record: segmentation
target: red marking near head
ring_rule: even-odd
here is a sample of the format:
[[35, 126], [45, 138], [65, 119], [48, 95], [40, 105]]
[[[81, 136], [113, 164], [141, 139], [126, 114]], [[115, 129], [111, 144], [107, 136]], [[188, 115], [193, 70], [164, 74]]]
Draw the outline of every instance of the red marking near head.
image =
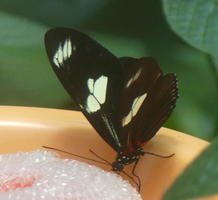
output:
[[130, 152], [134, 151], [134, 148], [132, 144], [130, 144], [128, 148]]
[[129, 145], [128, 148], [129, 151], [132, 152], [138, 148], [136, 147], [143, 147], [147, 142], [147, 141], [143, 143], [139, 142], [136, 142], [134, 145], [132, 144]]
[[146, 144], [147, 144], [147, 140], [146, 142], [140, 144], [141, 148], [142, 147]]

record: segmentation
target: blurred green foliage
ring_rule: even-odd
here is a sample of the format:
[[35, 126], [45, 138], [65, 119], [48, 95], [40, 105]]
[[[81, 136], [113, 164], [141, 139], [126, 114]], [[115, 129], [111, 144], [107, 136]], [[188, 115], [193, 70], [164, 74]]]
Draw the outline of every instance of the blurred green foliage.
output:
[[[16, 1], [0, 0], [0, 88], [1, 92], [0, 105], [15, 105], [66, 108], [74, 107], [71, 100], [56, 78], [47, 59], [43, 42], [43, 38], [44, 34], [49, 28], [57, 26], [65, 26], [78, 29], [88, 34], [114, 53], [117, 56], [131, 56], [136, 57], [151, 56], [156, 58], [164, 72], [174, 72], [178, 75], [180, 97], [176, 108], [171, 118], [165, 126], [200, 137], [205, 139], [210, 140], [216, 135], [217, 127], [217, 90], [218, 84], [215, 65], [216, 60], [211, 57], [207, 51], [203, 51], [201, 46], [195, 45], [191, 37], [182, 35], [173, 25], [183, 17], [180, 12], [179, 19], [172, 21], [172, 15], [168, 15], [168, 11], [174, 9], [176, 4], [172, 4], [174, 7], [169, 9], [170, 0], [157, 1], [148, 1], [140, 0], [136, 2], [125, 0], [121, 0], [117, 1], [113, 0], [40, 0], [36, 1], [32, 0], [22, 0]], [[202, 13], [198, 13], [198, 19]], [[213, 48], [217, 47], [213, 43]], [[168, 18], [169, 26], [166, 19]], [[172, 23], [173, 31], [171, 28]]]
[[[20, 0], [10, 1], [6, 0], [0, 0], [0, 88], [1, 94], [0, 105], [9, 105], [36, 106], [44, 107], [73, 108], [72, 101], [58, 81], [51, 68], [46, 55], [43, 40], [44, 34], [49, 28], [57, 26], [64, 26], [78, 29], [90, 35], [111, 51], [117, 56], [128, 56], [137, 57], [150, 56], [155, 57], [164, 72], [175, 72], [178, 78], [180, 98], [171, 119], [167, 122], [166, 126], [184, 132], [212, 141], [217, 134], [218, 128], [218, 96], [217, 92], [218, 86], [218, 8], [217, 0], [149, 0], [141, 0], [136, 1], [124, 0]], [[216, 187], [211, 187], [211, 184], [216, 184], [217, 170], [217, 155], [217, 140], [213, 145], [194, 163], [167, 194], [166, 199], [185, 199], [192, 197], [217, 193]]]
[[165, 200], [184, 200], [193, 198], [206, 197], [212, 195], [214, 195], [218, 193], [217, 184], [218, 186], [218, 167], [217, 169], [218, 157], [217, 151], [218, 147], [218, 137], [216, 137], [216, 138], [210, 147], [203, 152], [201, 156], [197, 158], [195, 162], [194, 161], [192, 165], [190, 165], [182, 176], [178, 178], [172, 186], [170, 190], [166, 192], [164, 199]]

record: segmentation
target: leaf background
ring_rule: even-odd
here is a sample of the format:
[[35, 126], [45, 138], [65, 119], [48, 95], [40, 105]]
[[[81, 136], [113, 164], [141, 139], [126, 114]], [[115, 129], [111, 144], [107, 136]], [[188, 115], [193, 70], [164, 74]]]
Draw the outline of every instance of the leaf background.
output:
[[[214, 113], [208, 114], [207, 117], [211, 117], [209, 121], [214, 121], [213, 135], [217, 135], [217, 108], [216, 104], [217, 100], [218, 73], [217, 69], [218, 65], [217, 59], [218, 47], [218, 39], [217, 35], [218, 31], [218, 5], [216, 0], [205, 1], [199, 0], [186, 1], [182, 0], [163, 0], [163, 9], [167, 20], [172, 30], [182, 39], [188, 44], [204, 52], [209, 62], [209, 66], [204, 66], [211, 69], [209, 77], [214, 80], [215, 88], [212, 96], [208, 96], [208, 92], [203, 103], [204, 105], [212, 103], [212, 108], [214, 109]], [[218, 170], [217, 166], [218, 162], [217, 157], [217, 150], [218, 138], [216, 137], [208, 149], [203, 152], [185, 171], [175, 182], [167, 192], [165, 195], [164, 199], [169, 200], [178, 199], [188, 199], [200, 197], [205, 197], [216, 194], [218, 193], [217, 182], [218, 174]], [[205, 92], [212, 89], [207, 84], [209, 80], [204, 78], [206, 78], [206, 73], [199, 82], [203, 83], [208, 88], [199, 88], [198, 93], [203, 95], [207, 94]], [[213, 103], [208, 99], [214, 99]], [[213, 198], [217, 199], [217, 196]]]

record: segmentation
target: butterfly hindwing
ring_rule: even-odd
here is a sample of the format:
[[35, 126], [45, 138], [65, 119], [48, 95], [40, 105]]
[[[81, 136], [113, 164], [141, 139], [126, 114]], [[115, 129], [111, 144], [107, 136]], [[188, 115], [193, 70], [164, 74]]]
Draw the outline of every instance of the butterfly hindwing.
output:
[[45, 44], [47, 53], [51, 64], [56, 74], [65, 88], [74, 100], [79, 106], [84, 114], [93, 126], [102, 137], [108, 143], [117, 151], [121, 148], [122, 143], [117, 132], [117, 118], [116, 114], [119, 107], [119, 100], [122, 89], [123, 81], [123, 70], [119, 60], [103, 47], [94, 40], [82, 33], [72, 29], [64, 28], [55, 28], [47, 32], [45, 38]]
[[122, 136], [126, 142], [125, 146], [128, 148], [133, 146], [137, 146], [141, 145], [155, 135], [155, 134], [167, 119], [175, 106], [176, 100], [178, 96], [177, 83], [176, 78], [174, 74], [170, 74], [164, 75], [157, 64], [153, 58], [141, 58], [131, 64], [128, 68], [125, 78], [126, 78], [121, 100], [123, 103], [121, 107], [120, 114], [120, 131]]

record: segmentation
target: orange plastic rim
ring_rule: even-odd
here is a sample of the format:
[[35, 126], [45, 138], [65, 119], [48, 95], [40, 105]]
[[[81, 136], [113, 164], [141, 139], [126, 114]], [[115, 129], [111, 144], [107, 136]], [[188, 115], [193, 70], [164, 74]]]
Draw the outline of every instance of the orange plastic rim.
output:
[[[90, 148], [104, 158], [112, 162], [115, 160], [116, 152], [106, 143], [99, 136], [80, 112], [55, 109], [25, 107], [5, 106], [0, 106], [1, 115], [0, 116], [0, 154], [10, 153], [14, 153], [18, 151], [30, 151], [42, 148], [43, 145], [57, 148], [80, 155], [86, 156], [90, 158], [96, 159], [89, 151]], [[200, 152], [207, 147], [209, 143], [205, 141], [195, 137], [179, 132], [165, 128], [161, 128], [156, 136], [148, 142], [144, 148], [145, 151], [153, 152], [163, 155], [168, 155], [175, 153], [173, 157], [165, 159], [147, 155], [143, 156], [138, 164], [136, 172], [141, 177], [142, 185], [141, 196], [142, 194], [143, 199], [155, 200], [159, 200], [174, 181]], [[96, 163], [90, 162], [86, 160], [81, 160], [105, 169], [106, 170], [111, 170], [110, 166], [106, 166]], [[79, 159], [75, 157], [58, 153], [61, 157], [75, 159]], [[131, 173], [132, 165], [126, 167], [126, 172]], [[217, 199], [216, 197], [206, 198], [207, 199]]]

